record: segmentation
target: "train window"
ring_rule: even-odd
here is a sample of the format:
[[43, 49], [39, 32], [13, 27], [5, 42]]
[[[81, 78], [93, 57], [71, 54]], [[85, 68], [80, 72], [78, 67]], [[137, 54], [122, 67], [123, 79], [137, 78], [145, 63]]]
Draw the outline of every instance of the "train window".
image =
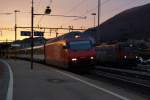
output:
[[129, 53], [132, 52], [137, 52], [137, 48], [135, 47], [124, 47], [124, 49], [123, 47], [124, 51]]
[[70, 45], [70, 49], [75, 50], [86, 50], [91, 48], [91, 42], [89, 41], [73, 41], [75, 42], [70, 42], [69, 47]]

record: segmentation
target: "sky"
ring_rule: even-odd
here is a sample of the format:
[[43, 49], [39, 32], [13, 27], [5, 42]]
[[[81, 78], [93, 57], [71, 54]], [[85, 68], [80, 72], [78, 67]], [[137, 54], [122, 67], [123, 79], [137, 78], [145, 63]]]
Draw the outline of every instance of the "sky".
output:
[[[34, 16], [34, 26], [55, 28], [58, 27], [63, 27], [67, 28], [69, 26], [73, 26], [73, 28], [81, 28], [81, 27], [86, 29], [94, 26], [94, 17], [91, 13], [97, 13], [97, 10], [98, 0], [34, 0], [34, 13], [39, 14], [40, 14], [44, 13], [46, 7], [50, 5], [51, 11], [52, 9], [51, 15], [55, 15], [76, 16], [82, 16], [82, 17], [86, 16], [86, 19], [80, 18], [69, 17], [65, 17], [57, 16], [59, 17], [49, 16]], [[0, 0], [0, 41], [13, 40], [15, 39], [14, 24], [15, 26], [15, 17], [14, 10], [18, 10], [21, 11], [17, 13], [17, 26], [20, 27], [30, 27], [31, 25], [31, 0]], [[150, 3], [150, 0], [101, 0], [101, 10], [100, 23], [102, 23], [110, 18], [123, 11], [134, 7]], [[45, 37], [48, 38], [54, 37], [57, 35], [54, 33], [58, 32], [59, 34], [60, 35], [68, 32], [68, 29], [67, 31], [61, 30], [44, 30], [36, 29], [36, 31], [45, 31]], [[17, 39], [22, 39], [27, 37], [20, 36], [20, 31], [29, 31], [32, 29], [21, 29], [17, 28]], [[96, 26], [97, 24], [97, 14], [96, 16], [95, 15], [96, 21]], [[6, 13], [10, 13], [11, 14], [6, 14]]]

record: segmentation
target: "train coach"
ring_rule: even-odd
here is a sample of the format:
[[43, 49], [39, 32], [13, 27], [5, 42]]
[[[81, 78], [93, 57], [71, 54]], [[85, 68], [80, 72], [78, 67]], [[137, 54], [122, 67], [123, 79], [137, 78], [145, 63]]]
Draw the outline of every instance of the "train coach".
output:
[[97, 57], [97, 62], [101, 64], [110, 65], [132, 65], [136, 66], [137, 65], [138, 57], [137, 49], [135, 48], [133, 44], [127, 43], [117, 43], [115, 44], [103, 44], [96, 47], [97, 56], [96, 59]]

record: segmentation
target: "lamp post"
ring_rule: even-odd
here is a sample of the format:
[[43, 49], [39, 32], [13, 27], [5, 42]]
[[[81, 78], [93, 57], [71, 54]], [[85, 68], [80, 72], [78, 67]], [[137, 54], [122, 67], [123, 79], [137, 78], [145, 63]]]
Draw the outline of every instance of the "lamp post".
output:
[[45, 14], [34, 14], [34, 1], [32, 0], [31, 13], [31, 70], [33, 70], [33, 54], [34, 40], [34, 28], [33, 30], [34, 26], [34, 16], [37, 15], [44, 15], [52, 13], [51, 12], [51, 10], [49, 6], [48, 5], [45, 11]]
[[96, 13], [94, 13], [90, 14], [94, 16], [94, 28], [95, 26], [95, 19]]
[[33, 38], [33, 29], [34, 25], [33, 27], [34, 19], [34, 13], [33, 0], [32, 1], [31, 14], [31, 71], [33, 68], [33, 48], [34, 44], [33, 41], [34, 43]]
[[101, 0], [98, 0], [98, 28], [100, 26], [100, 22], [101, 12]]
[[18, 10], [13, 11], [15, 12], [15, 42], [17, 39], [17, 12], [21, 12]]
[[[17, 13], [21, 11], [18, 10], [14, 10], [15, 16], [15, 42], [17, 39]], [[16, 54], [17, 56], [16, 50], [15, 48], [15, 61], [16, 59]]]
[[[98, 22], [97, 33], [98, 33], [96, 37], [96, 41], [97, 40], [101, 41], [101, 37], [100, 28], [100, 24], [101, 12], [101, 0], [98, 0]], [[98, 35], [99, 33], [99, 37]]]

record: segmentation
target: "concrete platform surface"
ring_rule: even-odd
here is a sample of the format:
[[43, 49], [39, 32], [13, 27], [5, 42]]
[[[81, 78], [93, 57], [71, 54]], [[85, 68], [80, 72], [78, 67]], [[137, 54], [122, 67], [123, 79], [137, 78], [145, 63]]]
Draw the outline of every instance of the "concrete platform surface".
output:
[[45, 65], [34, 63], [34, 68], [32, 71], [30, 68], [30, 64], [28, 61], [16, 60], [6, 60], [9, 64], [10, 65], [13, 72], [14, 85], [13, 86], [13, 100], [147, 100], [143, 98], [142, 97], [131, 94], [121, 89], [113, 88], [115, 87], [110, 87], [106, 85], [101, 82], [98, 82], [94, 80], [89, 79], [85, 77], [74, 74], [66, 71], [58, 70], [54, 68], [45, 66]]
[[10, 74], [9, 69], [6, 63], [1, 60], [0, 61], [0, 100], [9, 100], [11, 99], [8, 99], [13, 97], [9, 96], [11, 95], [8, 96], [10, 97], [8, 98], [7, 99], [9, 92], [8, 94], [9, 89], [8, 91], [9, 87]]

